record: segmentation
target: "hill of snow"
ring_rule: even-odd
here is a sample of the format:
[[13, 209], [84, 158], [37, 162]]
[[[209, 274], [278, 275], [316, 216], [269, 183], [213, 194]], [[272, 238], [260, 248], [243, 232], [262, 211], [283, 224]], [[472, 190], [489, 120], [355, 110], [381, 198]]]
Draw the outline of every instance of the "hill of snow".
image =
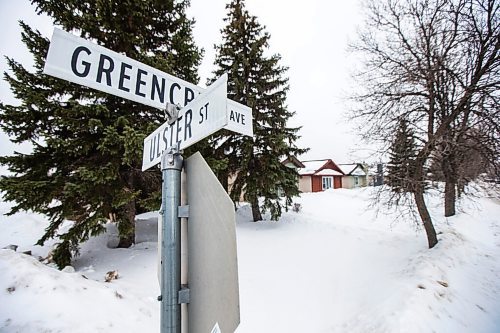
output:
[[[373, 187], [354, 190], [338, 189], [320, 193], [303, 194], [295, 201], [301, 204], [301, 212], [286, 212], [279, 222], [251, 222], [250, 206], [243, 205], [237, 212], [237, 230], [241, 317], [238, 333], [271, 332], [468, 332], [491, 333], [500, 332], [500, 206], [498, 199], [485, 196], [461, 199], [459, 214], [451, 218], [442, 218], [442, 198], [435, 191], [426, 197], [438, 232], [439, 244], [429, 251], [424, 233], [411, 222], [393, 213], [380, 213], [376, 216], [368, 204]], [[13, 244], [18, 245], [17, 251], [0, 249], [0, 332], [159, 332], [159, 288], [157, 280], [157, 245], [153, 242], [140, 243], [129, 249], [107, 249], [108, 235], [101, 235], [83, 244], [80, 255], [70, 268], [60, 271], [39, 261], [47, 256], [53, 242], [42, 247], [33, 245], [49, 224], [44, 217], [29, 212], [8, 217], [0, 216], [0, 248]], [[104, 283], [106, 272], [118, 270], [118, 279]], [[5, 213], [10, 205], [1, 201], [0, 212]], [[21, 253], [30, 250], [31, 255]]]

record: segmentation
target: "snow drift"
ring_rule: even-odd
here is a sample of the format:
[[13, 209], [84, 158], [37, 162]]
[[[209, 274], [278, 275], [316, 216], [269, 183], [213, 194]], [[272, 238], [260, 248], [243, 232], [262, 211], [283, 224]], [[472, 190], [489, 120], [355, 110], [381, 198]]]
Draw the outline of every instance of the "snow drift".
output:
[[[453, 218], [442, 218], [442, 199], [438, 192], [431, 192], [427, 199], [438, 232], [439, 242], [435, 249], [427, 249], [425, 236], [411, 221], [401, 220], [392, 212], [375, 214], [368, 204], [372, 188], [352, 190], [338, 189], [325, 192], [304, 194], [295, 200], [303, 207], [300, 212], [286, 212], [278, 222], [251, 222], [250, 206], [242, 205], [237, 212], [237, 226], [241, 313], [241, 323], [236, 332], [472, 332], [492, 333], [500, 331], [500, 208], [498, 199], [485, 196], [462, 199], [460, 212]], [[101, 235], [85, 243], [71, 268], [61, 271], [40, 262], [38, 258], [46, 256], [52, 244], [41, 247], [33, 245], [48, 224], [42, 216], [27, 213], [1, 218], [0, 248], [12, 244], [20, 245], [17, 250], [0, 250], [0, 332], [159, 332], [159, 290], [156, 274], [156, 242], [140, 243], [129, 249], [107, 249], [107, 235]], [[112, 270], [118, 271], [118, 278], [108, 283], [104, 281], [105, 273]], [[1, 203], [0, 207], [4, 213], [9, 205]], [[32, 251], [31, 256], [19, 252]]]

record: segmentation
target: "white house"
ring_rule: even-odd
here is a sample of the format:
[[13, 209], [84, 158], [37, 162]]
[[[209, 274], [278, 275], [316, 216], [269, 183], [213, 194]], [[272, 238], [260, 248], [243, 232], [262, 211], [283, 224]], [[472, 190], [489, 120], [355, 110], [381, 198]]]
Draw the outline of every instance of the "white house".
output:
[[367, 171], [363, 164], [359, 163], [354, 163], [350, 164], [338, 164], [338, 167], [342, 170], [343, 174], [342, 181], [342, 187], [348, 189], [360, 187], [364, 187], [368, 185]]

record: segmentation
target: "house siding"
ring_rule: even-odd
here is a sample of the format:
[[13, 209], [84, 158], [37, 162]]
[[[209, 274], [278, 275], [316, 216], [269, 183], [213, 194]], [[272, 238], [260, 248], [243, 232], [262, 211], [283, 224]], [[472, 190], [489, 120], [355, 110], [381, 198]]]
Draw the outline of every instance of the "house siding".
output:
[[341, 188], [342, 188], [343, 180], [342, 181], [342, 176], [334, 176], [334, 189]]
[[304, 168], [306, 172], [302, 173], [299, 179], [299, 190], [302, 192], [319, 192], [323, 191], [323, 177], [333, 177], [332, 187], [335, 189], [342, 187], [342, 175], [345, 173], [331, 160], [314, 160], [312, 161], [307, 161], [303, 162]]
[[344, 176], [343, 179], [343, 188], [350, 189], [354, 187], [354, 180], [352, 176]]
[[[311, 185], [312, 192], [319, 192], [323, 191], [322, 184], [322, 177], [324, 176], [311, 176], [312, 180]], [[342, 186], [342, 177], [340, 176], [333, 176], [333, 187], [334, 189], [341, 188]]]
[[311, 192], [312, 190], [312, 183], [311, 176], [301, 176], [299, 179], [299, 191], [304, 193]]
[[342, 177], [342, 187], [348, 189], [363, 187], [367, 186], [368, 182], [367, 176], [357, 176], [359, 182], [357, 186], [355, 186], [354, 177], [355, 176], [346, 176]]

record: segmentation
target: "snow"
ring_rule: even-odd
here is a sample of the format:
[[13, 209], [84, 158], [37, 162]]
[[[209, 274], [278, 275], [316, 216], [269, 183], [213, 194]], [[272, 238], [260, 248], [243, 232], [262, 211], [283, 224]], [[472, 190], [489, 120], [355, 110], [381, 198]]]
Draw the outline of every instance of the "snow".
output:
[[[404, 220], [395, 212], [383, 211], [378, 214], [367, 204], [374, 188], [329, 190], [321, 193], [305, 193], [295, 200], [302, 207], [300, 212], [285, 212], [279, 222], [251, 222], [251, 208], [244, 204], [237, 210], [237, 227], [241, 320], [237, 333], [260, 332], [465, 332], [493, 333], [500, 331], [500, 200], [480, 193], [476, 198], [461, 199], [459, 214], [450, 218], [442, 217], [442, 195], [432, 191], [426, 198], [438, 232], [439, 244], [428, 250], [425, 235], [412, 221]], [[13, 216], [0, 218], [0, 248], [13, 244], [19, 245], [17, 251], [0, 249], [0, 332], [159, 332], [159, 290], [156, 272], [157, 247], [155, 242], [142, 242], [129, 249], [111, 249], [106, 246], [109, 234], [93, 238], [82, 246], [81, 254], [73, 263], [74, 271], [67, 269], [60, 271], [39, 261], [37, 256], [46, 257], [52, 244], [41, 247], [33, 245], [48, 224], [44, 217], [31, 213], [20, 213]], [[118, 270], [118, 279], [105, 283], [104, 276], [111, 270]], [[1, 212], [8, 210], [8, 204], [0, 203]], [[157, 215], [153, 213], [142, 217], [143, 221]], [[33, 255], [21, 254], [30, 249]]]
[[338, 166], [342, 171], [345, 175], [348, 175], [359, 165], [355, 164], [338, 164]]
[[342, 171], [345, 175], [356, 176], [365, 176], [367, 175], [365, 171], [361, 168], [359, 164], [338, 164], [338, 166]]
[[302, 161], [304, 168], [299, 168], [297, 172], [301, 175], [308, 175], [313, 174], [322, 167], [323, 167], [328, 160], [317, 160], [313, 161]]
[[314, 174], [316, 176], [343, 176], [343, 174], [335, 170], [331, 169], [324, 169]]

